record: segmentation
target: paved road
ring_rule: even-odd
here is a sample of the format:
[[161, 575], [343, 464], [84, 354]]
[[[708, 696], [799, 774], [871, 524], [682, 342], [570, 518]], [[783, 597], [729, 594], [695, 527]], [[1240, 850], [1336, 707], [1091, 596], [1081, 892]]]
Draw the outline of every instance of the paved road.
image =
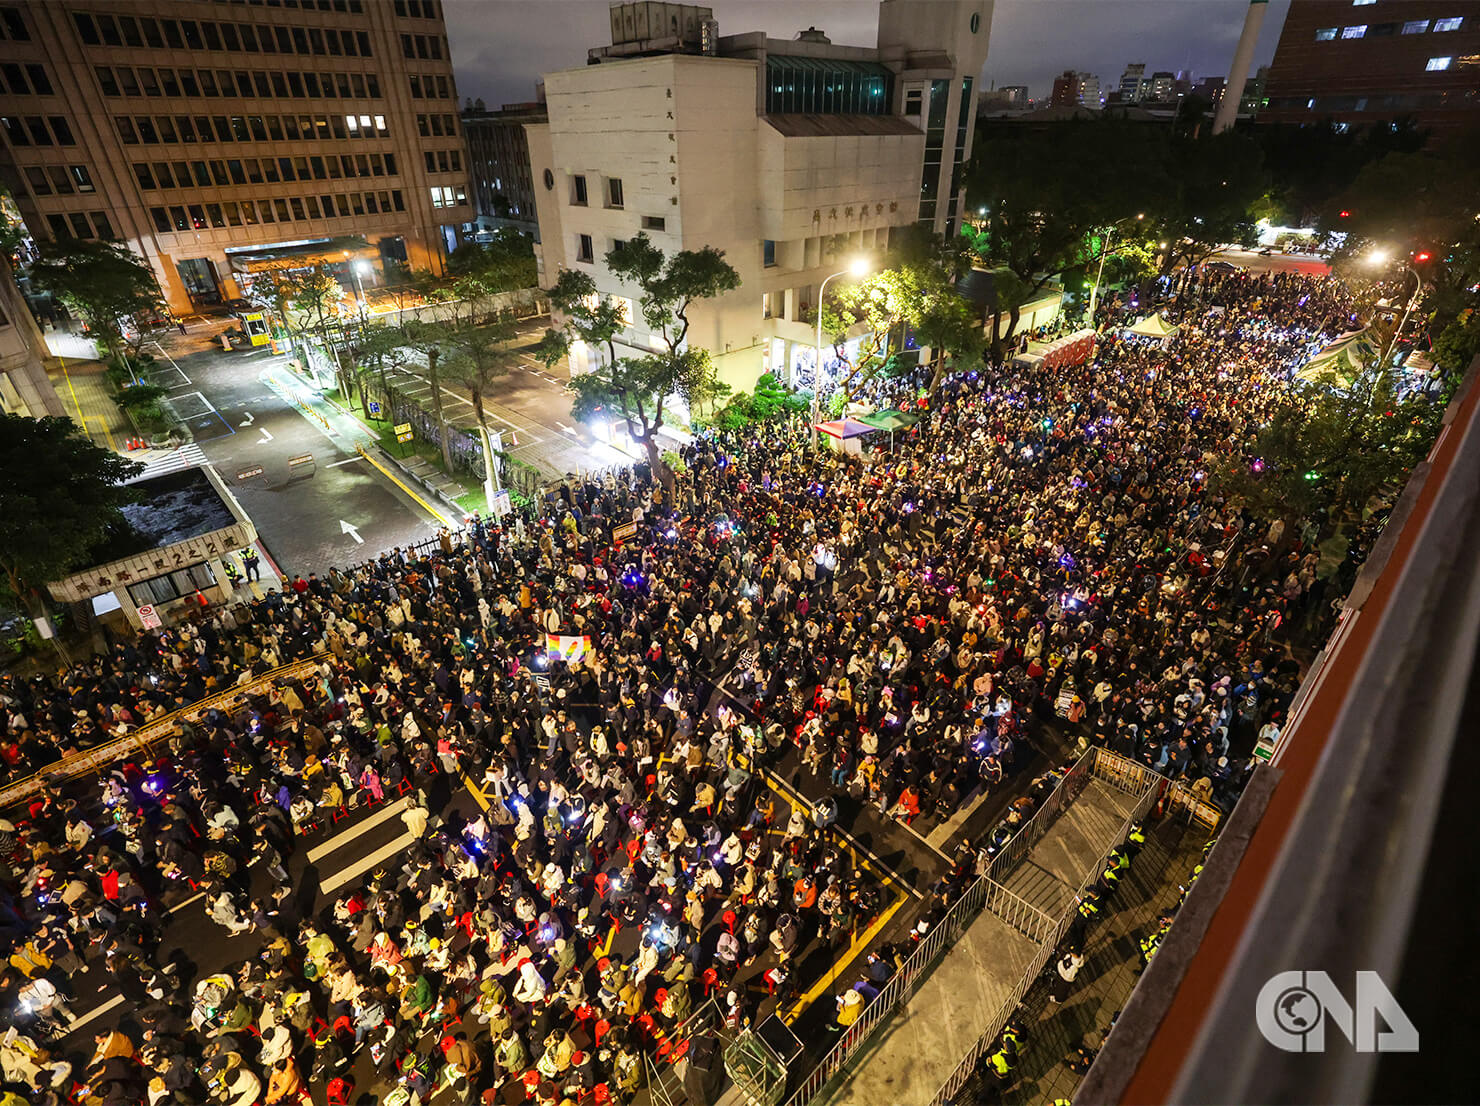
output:
[[[164, 340], [163, 347], [151, 350], [160, 360], [152, 379], [170, 390], [170, 400], [195, 433], [196, 441], [252, 518], [268, 552], [285, 575], [306, 574], [368, 558], [390, 548], [435, 536], [437, 523], [354, 451], [354, 441], [372, 439], [350, 419], [335, 419], [328, 429], [311, 419], [291, 401], [294, 377], [285, 360], [265, 350], [226, 353], [209, 343], [219, 324]], [[288, 459], [312, 453], [314, 464], [289, 467]], [[264, 475], [239, 481], [236, 474], [261, 465]]]
[[[564, 363], [548, 369], [533, 357], [531, 350], [550, 324], [548, 315], [521, 322], [516, 339], [516, 365], [483, 402], [489, 428], [502, 432], [504, 450], [521, 461], [539, 468], [547, 478], [559, 478], [566, 473], [629, 464], [636, 459], [596, 439], [589, 428], [577, 424], [571, 415], [568, 365]], [[467, 388], [444, 378], [442, 385], [445, 414], [454, 426], [469, 428], [475, 425], [474, 409]], [[430, 390], [424, 364], [414, 363], [396, 375], [396, 384], [430, 410]]]
[[1268, 271], [1281, 272], [1293, 272], [1316, 276], [1325, 275], [1330, 272], [1330, 266], [1324, 258], [1308, 254], [1293, 254], [1273, 253], [1267, 257], [1259, 255], [1256, 251], [1226, 249], [1215, 255], [1217, 259], [1223, 260], [1256, 273]]

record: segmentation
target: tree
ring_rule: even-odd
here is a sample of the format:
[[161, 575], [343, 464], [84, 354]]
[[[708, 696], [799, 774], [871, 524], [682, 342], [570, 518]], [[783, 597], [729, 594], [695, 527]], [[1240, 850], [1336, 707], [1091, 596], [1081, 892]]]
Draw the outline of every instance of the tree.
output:
[[383, 325], [373, 325], [365, 328], [356, 339], [354, 350], [356, 358], [355, 366], [362, 411], [369, 416], [365, 382], [367, 376], [372, 376], [379, 385], [383, 401], [389, 404], [390, 394], [387, 371], [404, 363], [407, 354], [406, 337], [401, 328]]
[[1322, 507], [1336, 515], [1363, 507], [1374, 494], [1395, 491], [1431, 446], [1444, 408], [1422, 396], [1398, 402], [1392, 377], [1374, 365], [1370, 373], [1343, 389], [1304, 384], [1293, 401], [1277, 411], [1243, 454], [1223, 455], [1213, 470], [1214, 484], [1265, 520], [1301, 518]]
[[1431, 288], [1435, 327], [1441, 329], [1467, 307], [1477, 305], [1473, 289], [1480, 281], [1480, 219], [1476, 218], [1475, 181], [1480, 169], [1480, 143], [1459, 142], [1435, 152], [1393, 153], [1364, 167], [1350, 187], [1331, 202], [1319, 225], [1327, 235], [1346, 235], [1332, 258], [1336, 265], [1362, 261], [1380, 250], [1397, 259], [1411, 259], [1416, 270]]
[[86, 320], [100, 346], [107, 351], [137, 356], [147, 325], [167, 311], [151, 268], [124, 244], [80, 239], [63, 239], [40, 244], [41, 257], [31, 265], [30, 275], [37, 285], [53, 293]]
[[496, 293], [536, 287], [537, 274], [532, 237], [507, 227], [497, 231], [489, 243], [465, 242], [448, 256], [448, 272], [454, 276], [475, 276], [482, 280]]
[[1458, 377], [1466, 371], [1469, 365], [1480, 352], [1480, 309], [1466, 308], [1434, 339], [1432, 359], [1446, 371]]
[[1164, 182], [1161, 187], [1149, 189], [1142, 202], [1146, 214], [1144, 235], [1167, 244], [1161, 255], [1161, 273], [1205, 260], [1224, 245], [1235, 244], [1250, 248], [1258, 242], [1256, 209], [1268, 190], [1268, 177], [1262, 167], [1262, 154], [1256, 142], [1241, 132], [1232, 131], [1171, 140], [1161, 154], [1158, 177]]
[[444, 326], [413, 319], [405, 321], [400, 328], [403, 346], [424, 356], [428, 366], [428, 379], [435, 416], [438, 424], [440, 446], [445, 470], [450, 474], [453, 470], [450, 435], [443, 405], [439, 372], [439, 361], [448, 342], [448, 329]]
[[1292, 226], [1312, 226], [1341, 192], [1350, 187], [1364, 166], [1393, 152], [1412, 153], [1423, 146], [1428, 134], [1415, 127], [1410, 120], [1381, 121], [1362, 128], [1343, 123], [1340, 131], [1332, 119], [1315, 124], [1260, 124], [1251, 134], [1259, 142], [1270, 179], [1270, 215], [1274, 223]]
[[498, 381], [507, 376], [513, 365], [515, 355], [512, 347], [517, 331], [512, 314], [497, 314], [490, 321], [477, 326], [470, 322], [453, 328], [448, 337], [445, 370], [447, 376], [467, 386], [474, 407], [477, 424], [481, 429], [485, 424], [484, 399]]
[[[1096, 256], [1091, 237], [1100, 229], [1134, 217], [1143, 207], [1145, 193], [1163, 185], [1150, 177], [1163, 138], [1151, 138], [1145, 126], [1111, 119], [1073, 121], [1048, 128], [983, 128], [967, 172], [968, 208], [981, 218], [962, 227], [961, 236], [981, 266], [1000, 276], [1003, 269], [1015, 279], [998, 281], [998, 307], [1008, 312], [1009, 324], [1005, 334], [994, 324], [994, 349], [1011, 340], [1018, 323], [1022, 304], [1036, 298], [1048, 285]], [[1104, 173], [1107, 163], [1117, 166], [1115, 174]]]
[[121, 482], [143, 470], [143, 466], [95, 445], [79, 427], [65, 417], [35, 419], [13, 414], [0, 415], [0, 567], [13, 594], [35, 618], [43, 616], [47, 607], [39, 589], [83, 566], [113, 527], [123, 523], [119, 508], [130, 500], [130, 491]]
[[572, 377], [573, 415], [580, 420], [599, 413], [624, 419], [631, 439], [641, 445], [670, 499], [673, 492], [673, 475], [657, 448], [656, 436], [666, 420], [665, 404], [671, 396], [704, 397], [713, 392], [715, 373], [708, 350], [688, 345], [689, 311], [695, 301], [709, 299], [740, 287], [739, 276], [717, 249], [684, 250], [668, 256], [642, 233], [604, 255], [605, 265], [616, 278], [638, 291], [637, 310], [661, 351], [637, 357], [617, 357], [615, 337], [628, 323], [625, 304], [599, 291], [589, 274], [564, 270], [551, 293], [551, 302], [566, 318], [564, 329], [548, 331], [542, 343], [542, 359], [563, 357], [574, 337], [605, 353], [605, 360], [590, 372]]

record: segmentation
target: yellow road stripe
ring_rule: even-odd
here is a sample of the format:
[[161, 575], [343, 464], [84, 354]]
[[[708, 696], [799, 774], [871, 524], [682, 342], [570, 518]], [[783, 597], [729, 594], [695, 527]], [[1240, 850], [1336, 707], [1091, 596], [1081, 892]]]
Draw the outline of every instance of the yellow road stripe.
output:
[[[880, 871], [885, 879], [919, 900], [923, 895], [881, 859], [835, 824], [831, 828], [836, 834], [840, 843], [853, 857], [860, 866]], [[770, 788], [784, 799], [810, 813], [814, 806], [806, 797], [787, 784], [775, 778], [768, 772], [763, 772], [762, 777]]]
[[[78, 419], [85, 433], [92, 435], [82, 411], [81, 406], [68, 370], [63, 357], [57, 357], [62, 368], [77, 414]], [[116, 444], [108, 428], [107, 421], [104, 417], [101, 423], [103, 432], [110, 448], [116, 451]]]
[[820, 994], [831, 988], [842, 968], [870, 945], [908, 898], [902, 894], [870, 927], [853, 942], [845, 953], [833, 965], [827, 974], [797, 999], [795, 1005], [782, 1019], [788, 1024], [794, 1022]]
[[465, 773], [460, 773], [463, 782], [468, 792], [480, 806], [485, 813], [490, 810], [490, 803], [486, 796], [480, 788], [474, 784], [469, 776]]
[[451, 530], [455, 525], [444, 514], [433, 507], [421, 496], [409, 487], [382, 464], [361, 445], [357, 443], [355, 448], [361, 455], [431, 515]]

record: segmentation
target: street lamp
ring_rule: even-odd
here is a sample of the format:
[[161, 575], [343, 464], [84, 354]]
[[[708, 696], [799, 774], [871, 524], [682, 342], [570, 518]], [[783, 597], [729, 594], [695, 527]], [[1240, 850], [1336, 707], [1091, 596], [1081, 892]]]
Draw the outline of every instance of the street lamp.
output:
[[[1112, 225], [1106, 232], [1106, 238], [1102, 251], [1096, 277], [1089, 300], [1088, 311], [1089, 326], [1094, 327], [1094, 316], [1097, 303], [1098, 290], [1103, 272], [1104, 265], [1115, 227]], [[1135, 219], [1139, 221], [1144, 219], [1144, 213], [1138, 213]]]
[[822, 383], [822, 313], [826, 286], [833, 279], [843, 276], [861, 277], [867, 274], [871, 267], [871, 261], [866, 257], [861, 256], [853, 259], [846, 269], [829, 275], [823, 280], [819, 289], [817, 306], [814, 381], [809, 437], [809, 447], [814, 453], [817, 445], [817, 425], [820, 414], [820, 398]]

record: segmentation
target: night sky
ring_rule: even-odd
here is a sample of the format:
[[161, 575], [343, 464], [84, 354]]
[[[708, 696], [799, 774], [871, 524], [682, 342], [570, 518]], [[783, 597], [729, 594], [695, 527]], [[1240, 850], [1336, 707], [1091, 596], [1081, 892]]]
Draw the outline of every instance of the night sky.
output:
[[[1226, 75], [1247, 8], [1246, 0], [997, 0], [982, 88], [1026, 83], [1033, 97], [1047, 99], [1053, 77], [1067, 68], [1099, 75], [1103, 91], [1114, 87], [1127, 62], [1146, 62], [1148, 71], [1192, 69], [1196, 76]], [[443, 0], [460, 96], [483, 98], [489, 107], [534, 99], [534, 82], [541, 72], [585, 64], [586, 49], [609, 43], [608, 3], [603, 0]], [[874, 46], [878, 5], [868, 0], [717, 0], [711, 3], [722, 35], [762, 29], [777, 38], [790, 38], [810, 24], [824, 30], [835, 43]], [[1270, 0], [1254, 65], [1270, 61], [1290, 0]]]

